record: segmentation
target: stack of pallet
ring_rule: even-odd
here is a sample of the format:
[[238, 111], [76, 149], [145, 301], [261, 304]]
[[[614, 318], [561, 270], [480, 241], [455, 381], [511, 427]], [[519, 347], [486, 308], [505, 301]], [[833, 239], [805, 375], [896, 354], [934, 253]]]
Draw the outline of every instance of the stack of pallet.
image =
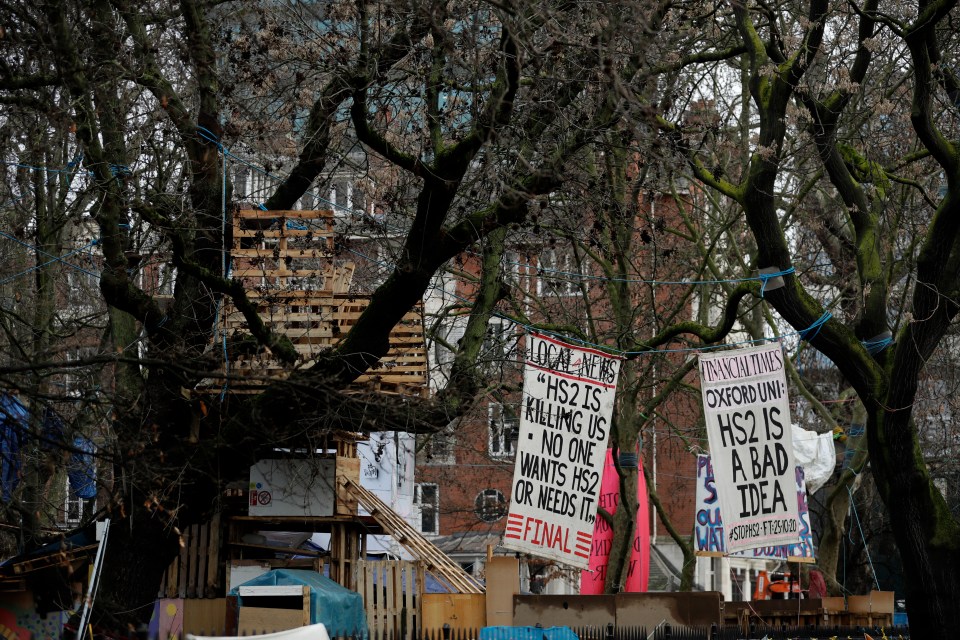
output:
[[[243, 280], [260, 317], [274, 332], [288, 336], [300, 356], [296, 368], [309, 368], [323, 352], [334, 347], [352, 328], [369, 303], [369, 296], [349, 291], [355, 264], [336, 257], [334, 249], [333, 213], [329, 211], [275, 211], [241, 210], [234, 215], [231, 276]], [[358, 390], [374, 390], [420, 396], [428, 384], [422, 310], [418, 307], [407, 313], [390, 334], [390, 349], [377, 368], [370, 370], [355, 382]], [[291, 368], [283, 365], [252, 339], [245, 318], [227, 301], [221, 314], [221, 330], [227, 341], [230, 373], [243, 378], [244, 384], [231, 383], [232, 390], [254, 389], [269, 379], [288, 376]]]

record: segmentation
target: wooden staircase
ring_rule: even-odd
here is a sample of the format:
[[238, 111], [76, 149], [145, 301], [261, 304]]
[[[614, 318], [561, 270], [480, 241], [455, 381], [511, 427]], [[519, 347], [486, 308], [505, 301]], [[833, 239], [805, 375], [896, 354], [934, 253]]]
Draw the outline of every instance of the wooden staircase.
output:
[[351, 480], [342, 477], [340, 484], [347, 491], [370, 513], [372, 517], [406, 549], [419, 558], [424, 565], [425, 570], [454, 592], [465, 593], [485, 593], [485, 587], [458, 564], [454, 562], [419, 532], [391, 509], [373, 493]]

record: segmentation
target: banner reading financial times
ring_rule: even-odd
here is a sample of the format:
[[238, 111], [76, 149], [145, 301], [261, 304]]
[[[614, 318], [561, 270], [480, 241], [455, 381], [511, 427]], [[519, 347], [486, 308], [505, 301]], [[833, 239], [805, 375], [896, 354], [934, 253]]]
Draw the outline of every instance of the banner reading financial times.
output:
[[526, 358], [520, 416], [520, 427], [510, 507], [503, 546], [509, 549], [550, 559], [583, 569], [588, 567], [603, 466], [620, 363], [620, 359], [596, 350], [577, 347], [543, 335], [531, 334], [526, 337]]
[[732, 350], [698, 357], [705, 418], [728, 554], [745, 549], [798, 543], [800, 539], [789, 407], [784, 371], [784, 356], [779, 343], [752, 348]]

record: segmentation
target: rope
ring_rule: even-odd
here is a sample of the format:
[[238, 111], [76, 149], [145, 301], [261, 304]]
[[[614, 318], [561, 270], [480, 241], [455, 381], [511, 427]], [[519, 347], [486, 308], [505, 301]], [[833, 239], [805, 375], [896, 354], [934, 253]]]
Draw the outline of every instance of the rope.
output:
[[852, 491], [848, 484], [847, 488], [853, 515], [860, 533], [864, 548], [877, 590], [879, 591], [880, 587], [872, 560], [867, 542], [863, 533], [862, 528], [857, 511]]

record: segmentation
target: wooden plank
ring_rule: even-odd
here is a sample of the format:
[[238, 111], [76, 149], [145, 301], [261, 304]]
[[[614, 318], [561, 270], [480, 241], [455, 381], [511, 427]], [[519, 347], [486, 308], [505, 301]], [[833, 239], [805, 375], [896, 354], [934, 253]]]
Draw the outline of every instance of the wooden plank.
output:
[[306, 585], [302, 585], [302, 591], [303, 605], [302, 612], [303, 610], [302, 626], [306, 626], [310, 625], [311, 621], [310, 587]]
[[390, 562], [388, 569], [392, 578], [393, 583], [389, 601], [391, 608], [390, 614], [395, 638], [402, 628], [403, 604], [403, 578], [401, 568], [401, 564], [397, 562]]
[[265, 551], [270, 551], [278, 554], [289, 555], [300, 555], [314, 557], [319, 557], [326, 554], [326, 552], [306, 549], [277, 547], [266, 545], [238, 542], [230, 542], [229, 546], [233, 548], [247, 549]]
[[165, 597], [170, 599], [175, 598], [178, 590], [177, 586], [179, 581], [179, 568], [180, 562], [178, 556], [171, 563], [167, 570], [167, 579], [165, 591]]
[[267, 229], [263, 230], [249, 229], [240, 229], [234, 228], [233, 234], [235, 238], [285, 238], [294, 237], [315, 238], [319, 241], [329, 241], [331, 238], [321, 230], [317, 229]]
[[310, 589], [304, 585], [257, 585], [255, 586], [242, 586], [238, 587], [238, 592], [241, 597], [250, 596], [299, 596], [303, 594], [303, 589]]
[[[299, 258], [307, 259], [330, 258], [335, 257], [335, 252], [322, 248], [310, 247], [296, 248], [298, 247], [282, 249], [266, 247], [268, 248], [248, 248], [230, 249], [231, 256], [235, 258], [263, 258], [268, 259]], [[334, 275], [331, 271], [329, 275]]]
[[80, 556], [92, 554], [98, 548], [97, 544], [78, 547], [52, 554], [17, 562], [12, 565], [14, 574], [20, 575], [45, 569], [56, 566], [64, 565], [68, 564]]
[[188, 531], [187, 533], [181, 534], [181, 547], [179, 557], [179, 571], [177, 591], [177, 597], [181, 599], [186, 597], [188, 573], [189, 554], [188, 547], [188, 540], [183, 540], [184, 535], [189, 535]]
[[220, 514], [216, 513], [211, 520], [209, 531], [209, 545], [207, 551], [207, 578], [205, 586], [205, 596], [208, 597], [217, 592], [219, 586], [220, 548]]
[[198, 559], [196, 585], [196, 597], [200, 598], [205, 597], [206, 587], [206, 570], [207, 572], [206, 554], [209, 544], [209, 533], [210, 527], [209, 523], [205, 523], [200, 526], [200, 538], [198, 542]]
[[272, 210], [250, 209], [240, 209], [234, 214], [236, 218], [243, 219], [265, 219], [278, 218], [301, 219], [314, 219], [328, 221], [332, 221], [335, 217], [333, 210]]
[[423, 625], [423, 595], [426, 593], [425, 588], [425, 571], [422, 563], [416, 563], [416, 590], [415, 595], [416, 599], [415, 604], [415, 624], [410, 627], [411, 638], [415, 629], [421, 629]]
[[318, 277], [325, 277], [328, 271], [321, 269], [292, 269], [265, 267], [246, 267], [233, 269], [232, 274], [235, 278], [254, 277], [272, 278], [305, 277], [317, 276]]
[[187, 590], [187, 598], [194, 598], [198, 597], [198, 592], [201, 586], [198, 579], [200, 560], [200, 549], [199, 542], [201, 525], [195, 524], [190, 526], [189, 543], [189, 568]]
[[[376, 637], [383, 637], [383, 621], [379, 613], [376, 586], [377, 582], [375, 578], [376, 567], [375, 563], [369, 562], [363, 566], [362, 573], [364, 581], [364, 596], [366, 605], [368, 612], [368, 620], [373, 620], [373, 631]], [[358, 568], [358, 575], [362, 571]]]

